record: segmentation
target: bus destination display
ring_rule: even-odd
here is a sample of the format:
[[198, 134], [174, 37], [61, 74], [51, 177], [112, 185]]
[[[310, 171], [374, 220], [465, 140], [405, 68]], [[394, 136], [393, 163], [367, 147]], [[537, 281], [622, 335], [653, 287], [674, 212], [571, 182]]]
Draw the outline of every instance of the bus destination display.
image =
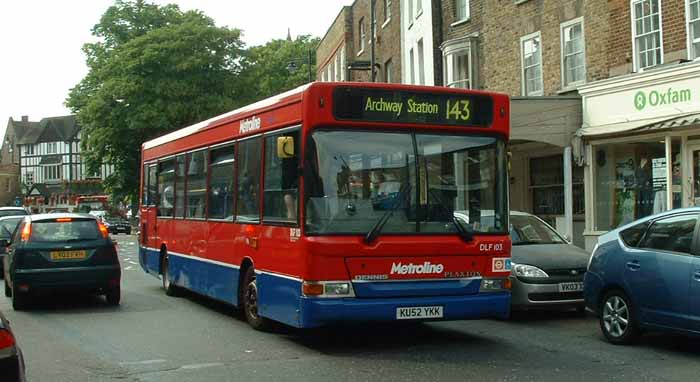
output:
[[377, 89], [365, 89], [345, 87], [335, 88], [334, 97], [334, 114], [337, 119], [348, 120], [361, 120], [377, 122], [393, 122], [487, 127], [492, 123], [493, 105], [492, 99], [488, 96], [474, 95], [437, 94], [422, 92], [389, 91]]

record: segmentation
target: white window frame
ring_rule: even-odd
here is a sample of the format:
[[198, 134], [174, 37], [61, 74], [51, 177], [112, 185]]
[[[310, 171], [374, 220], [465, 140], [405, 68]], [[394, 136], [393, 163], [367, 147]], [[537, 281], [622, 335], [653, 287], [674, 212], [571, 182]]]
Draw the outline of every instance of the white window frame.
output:
[[418, 85], [425, 85], [425, 62], [424, 43], [422, 38], [417, 41], [418, 61]]
[[383, 28], [387, 26], [391, 20], [392, 13], [391, 12], [392, 0], [383, 0], [384, 2], [384, 21], [381, 27]]
[[645, 70], [664, 63], [663, 36], [663, 16], [662, 1], [658, 0], [659, 12], [659, 23], [660, 61], [656, 65], [643, 68], [639, 68], [639, 62], [636, 49], [636, 38], [637, 40], [634, 6], [635, 2], [645, 1], [649, 0], [630, 0], [629, 6], [630, 8], [631, 30], [632, 36], [632, 45], [633, 67], [633, 71], [637, 72], [637, 71], [641, 72]]
[[408, 16], [407, 18], [409, 22], [409, 26], [407, 27], [410, 29], [412, 27], [414, 18], [413, 5], [413, 0], [407, 0], [408, 5], [407, 8]]
[[[57, 181], [61, 179], [61, 168], [62, 164], [53, 164], [51, 165], [47, 165], [43, 166], [44, 171], [44, 181]], [[54, 171], [51, 170], [56, 170]]]
[[[465, 40], [448, 43], [442, 47], [443, 55], [443, 77], [445, 80], [445, 87], [458, 88], [475, 89], [476, 76], [475, 67], [475, 52], [476, 46], [471, 40], [463, 39]], [[467, 65], [467, 78], [455, 80], [454, 77], [454, 56], [462, 54], [466, 55], [468, 60]], [[455, 86], [465, 83], [469, 85], [465, 87]]]
[[[519, 50], [520, 48], [521, 68], [521, 92], [523, 96], [542, 96], [544, 93], [544, 78], [542, 57], [543, 43], [541, 36], [541, 31], [536, 32], [520, 37], [520, 43]], [[524, 43], [535, 38], [539, 38], [540, 47], [539, 51], [540, 59], [539, 57], [540, 75], [540, 90], [529, 94], [527, 92], [525, 74], [524, 47]]]
[[[562, 89], [570, 89], [582, 84], [586, 83], [587, 74], [586, 55], [586, 45], [584, 20], [582, 16], [577, 18], [570, 20], [560, 24], [560, 41], [561, 59], [560, 63], [561, 69], [561, 79]], [[573, 82], [566, 84], [566, 77], [565, 73], [567, 68], [565, 68], [565, 59], [566, 57], [564, 41], [564, 29], [580, 23], [581, 25], [582, 46], [583, 64], [583, 73], [584, 71], [583, 79], [578, 81]]]
[[410, 72], [409, 70], [410, 76], [410, 84], [415, 84], [415, 64], [414, 60], [415, 56], [414, 50], [412, 47], [409, 51], [409, 64]]
[[[690, 22], [691, 24], [690, 15], [690, 0], [685, 0], [685, 16], [686, 20], [685, 27], [686, 25], [687, 48], [687, 58], [690, 60], [700, 60], [700, 51], [696, 52], [698, 53], [697, 57], [691, 57], [693, 42], [691, 39], [691, 33]], [[700, 18], [692, 21], [700, 22]], [[700, 41], [700, 35], [695, 38]]]
[[[470, 4], [469, 0], [453, 0], [454, 9], [453, 11], [453, 15], [455, 19], [453, 23], [451, 24], [452, 26], [463, 23], [469, 20], [470, 18]], [[464, 2], [465, 6], [465, 17], [460, 19], [457, 19], [457, 6], [459, 2]]]
[[361, 17], [359, 21], [360, 49], [357, 54], [357, 56], [360, 56], [363, 52], [364, 54], [366, 33], [364, 25], [364, 17]]
[[422, 14], [423, 13], [422, 0], [416, 0], [416, 10], [415, 19], [418, 19]]

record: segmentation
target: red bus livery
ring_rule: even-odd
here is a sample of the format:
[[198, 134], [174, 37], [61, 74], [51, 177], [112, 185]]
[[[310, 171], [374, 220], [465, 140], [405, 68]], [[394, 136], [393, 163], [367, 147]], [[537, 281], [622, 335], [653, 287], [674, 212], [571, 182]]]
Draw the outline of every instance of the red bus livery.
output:
[[273, 320], [303, 329], [345, 321], [450, 320], [508, 316], [510, 303], [510, 240], [508, 234], [508, 209], [506, 143], [509, 136], [509, 99], [506, 95], [456, 89], [389, 84], [345, 83], [314, 83], [148, 141], [142, 147], [140, 266], [161, 279], [168, 295], [184, 288], [240, 307], [253, 328], [262, 329]]

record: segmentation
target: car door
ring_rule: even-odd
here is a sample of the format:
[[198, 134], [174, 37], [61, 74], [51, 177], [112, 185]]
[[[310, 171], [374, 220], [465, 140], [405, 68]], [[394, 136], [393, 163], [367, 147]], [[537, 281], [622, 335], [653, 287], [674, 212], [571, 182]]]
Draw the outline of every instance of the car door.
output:
[[700, 242], [696, 240], [696, 245], [694, 251], [695, 257], [694, 255], [690, 269], [690, 283], [689, 300], [690, 310], [689, 319], [691, 320], [690, 325], [690, 330], [692, 330], [700, 332]]
[[698, 213], [673, 215], [654, 221], [640, 242], [637, 248], [627, 251], [624, 265], [623, 278], [639, 314], [640, 322], [658, 325], [676, 327], [685, 327], [689, 325], [688, 315], [690, 307], [689, 298], [691, 267], [695, 257], [690, 253], [694, 243], [698, 220]]

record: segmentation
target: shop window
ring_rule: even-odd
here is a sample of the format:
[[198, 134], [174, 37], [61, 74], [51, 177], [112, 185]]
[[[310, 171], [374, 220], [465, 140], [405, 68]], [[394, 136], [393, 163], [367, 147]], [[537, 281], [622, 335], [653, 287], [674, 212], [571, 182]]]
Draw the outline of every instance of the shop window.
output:
[[210, 153], [210, 179], [208, 209], [208, 217], [215, 219], [224, 219], [233, 220], [234, 172], [234, 145], [228, 145], [223, 147], [212, 149]]
[[697, 221], [698, 215], [682, 215], [667, 218], [657, 221], [652, 225], [640, 244], [640, 247], [666, 251], [670, 251], [684, 253], [690, 253], [693, 235]]
[[634, 54], [634, 64], [635, 70], [640, 70], [658, 65], [662, 63], [662, 36], [661, 21], [660, 0], [640, 0], [631, 2], [632, 12], [632, 27]]
[[173, 215], [175, 199], [174, 201], [175, 194], [174, 191], [175, 183], [174, 185], [175, 173], [175, 159], [173, 158], [159, 163], [158, 178], [158, 192], [157, 205], [158, 203], [157, 216], [163, 216], [170, 217]]
[[186, 171], [186, 167], [185, 154], [179, 155], [175, 158], [175, 200], [174, 215], [181, 218], [185, 216], [185, 189]]
[[[560, 154], [552, 156], [535, 158], [530, 159], [530, 185], [532, 200], [532, 205], [533, 213], [554, 224], [554, 216], [561, 216], [565, 214], [564, 197], [564, 177], [563, 158]], [[574, 215], [584, 215], [583, 167], [574, 166], [572, 169], [573, 207], [573, 211]]]
[[[297, 132], [271, 136], [265, 138], [264, 201], [264, 219], [268, 221], [297, 222], [299, 172], [298, 151], [299, 136]], [[282, 152], [287, 148], [279, 146], [287, 139], [288, 152]]]
[[187, 174], [186, 191], [187, 207], [186, 216], [189, 218], [205, 218], [206, 196], [207, 166], [206, 165], [206, 150], [201, 150], [188, 154], [187, 165]]
[[561, 34], [562, 74], [562, 80], [564, 88], [577, 84], [585, 82], [586, 78], [584, 45], [583, 19], [579, 18], [562, 24], [561, 29]]
[[[600, 145], [594, 148], [595, 178], [593, 182], [595, 195], [595, 229], [601, 231], [606, 231], [647, 216], [667, 210], [667, 173], [665, 143], [661, 142], [643, 142]], [[680, 205], [680, 160], [674, 160], [672, 166], [673, 198], [673, 208]], [[672, 152], [678, 152], [680, 144], [673, 142]]]
[[522, 73], [523, 95], [528, 96], [534, 96], [543, 95], [542, 61], [541, 46], [541, 41], [540, 32], [535, 33], [521, 38], [521, 51]]
[[688, 23], [687, 29], [688, 39], [688, 58], [692, 60], [700, 57], [700, 0], [687, 0], [688, 7], [686, 11]]
[[236, 200], [237, 220], [244, 223], [249, 222], [259, 222], [259, 211], [261, 159], [261, 138], [256, 138], [241, 142], [238, 146], [237, 158], [238, 162], [237, 179], [238, 183]]

